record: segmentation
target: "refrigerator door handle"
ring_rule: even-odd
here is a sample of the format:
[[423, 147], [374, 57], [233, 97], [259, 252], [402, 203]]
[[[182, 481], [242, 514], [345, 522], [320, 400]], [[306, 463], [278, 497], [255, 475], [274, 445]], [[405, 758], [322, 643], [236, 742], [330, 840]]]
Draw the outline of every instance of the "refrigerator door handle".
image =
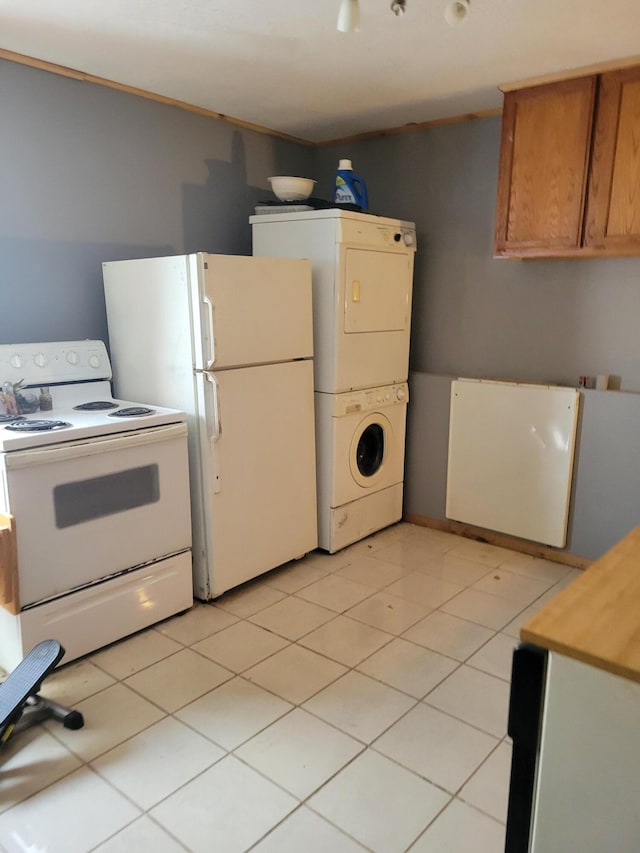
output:
[[215, 335], [214, 312], [214, 306], [212, 300], [206, 295], [203, 296], [203, 301], [206, 307], [206, 312], [208, 329], [209, 355], [206, 366], [206, 369], [211, 369], [214, 365], [216, 357], [215, 348]]
[[211, 402], [207, 412], [207, 428], [209, 440], [215, 443], [219, 440], [221, 433], [220, 408], [219, 403], [218, 384], [214, 375], [209, 373], [205, 373], [206, 379], [209, 384], [210, 391], [210, 395], [207, 395]]
[[214, 374], [205, 373], [206, 380], [205, 387], [205, 410], [207, 430], [207, 436], [209, 440], [211, 459], [213, 469], [212, 488], [215, 495], [221, 491], [221, 483], [219, 449], [219, 441], [222, 431], [221, 427], [219, 401], [218, 384]]

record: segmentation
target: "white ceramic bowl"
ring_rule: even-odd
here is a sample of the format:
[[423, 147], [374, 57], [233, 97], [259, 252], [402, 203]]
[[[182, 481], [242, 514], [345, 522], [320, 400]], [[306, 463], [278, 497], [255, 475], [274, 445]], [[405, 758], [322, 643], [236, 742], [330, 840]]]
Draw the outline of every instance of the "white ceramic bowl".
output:
[[316, 181], [311, 179], [299, 177], [285, 176], [268, 177], [272, 190], [278, 199], [282, 201], [293, 201], [306, 199], [310, 196]]

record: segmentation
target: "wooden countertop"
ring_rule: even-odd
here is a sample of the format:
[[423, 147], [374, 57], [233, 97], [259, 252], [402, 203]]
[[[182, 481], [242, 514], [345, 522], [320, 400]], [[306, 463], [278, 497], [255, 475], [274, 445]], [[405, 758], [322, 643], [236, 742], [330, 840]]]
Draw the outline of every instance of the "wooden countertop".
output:
[[521, 627], [521, 639], [627, 678], [640, 682], [640, 526], [633, 530]]

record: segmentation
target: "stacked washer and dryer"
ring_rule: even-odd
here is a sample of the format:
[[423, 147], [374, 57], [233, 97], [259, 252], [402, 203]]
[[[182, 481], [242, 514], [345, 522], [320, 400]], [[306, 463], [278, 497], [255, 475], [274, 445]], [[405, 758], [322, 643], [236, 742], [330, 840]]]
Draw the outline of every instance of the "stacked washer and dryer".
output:
[[416, 235], [414, 223], [343, 210], [330, 209], [295, 212], [275, 212], [251, 217], [254, 255], [309, 258], [312, 264], [314, 343], [314, 379], [316, 430], [319, 546], [332, 553], [402, 518], [406, 414], [412, 290]]

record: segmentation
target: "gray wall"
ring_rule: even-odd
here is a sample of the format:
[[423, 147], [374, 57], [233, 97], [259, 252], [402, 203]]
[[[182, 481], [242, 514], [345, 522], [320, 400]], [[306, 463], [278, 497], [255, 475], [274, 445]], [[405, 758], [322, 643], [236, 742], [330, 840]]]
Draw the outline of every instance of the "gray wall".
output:
[[[600, 556], [640, 522], [640, 442], [638, 438], [640, 419], [640, 394], [586, 390], [581, 393], [575, 461], [566, 550], [572, 554], [593, 559]], [[409, 377], [410, 403], [408, 410], [405, 485], [405, 512], [444, 520], [447, 473], [448, 438], [451, 376], [412, 372]]]
[[640, 391], [640, 258], [515, 261], [493, 259], [493, 234], [499, 152], [500, 118], [493, 118], [460, 123], [341, 146], [319, 149], [315, 157], [320, 190], [328, 194], [339, 156], [352, 158], [354, 169], [367, 183], [371, 212], [416, 221], [418, 236], [415, 282], [411, 369], [431, 373], [504, 378], [576, 384], [579, 375], [609, 374], [621, 377], [621, 388]]
[[[354, 171], [368, 182], [370, 212], [416, 221], [418, 238], [415, 273], [405, 491], [406, 512], [444, 519], [450, 376], [490, 377], [577, 385], [578, 376], [606, 373], [619, 378], [622, 389], [640, 392], [640, 258], [518, 261], [493, 260], [493, 233], [499, 152], [500, 118], [490, 118], [320, 149], [315, 152], [319, 194], [329, 195], [339, 157], [352, 158]], [[587, 392], [582, 398], [567, 551], [595, 559], [640, 521], [640, 395], [612, 392]]]
[[[413, 405], [409, 415], [406, 510], [443, 518], [449, 375], [485, 376], [574, 383], [578, 375], [604, 373], [620, 376], [623, 389], [640, 390], [640, 259], [517, 262], [492, 259], [492, 240], [499, 144], [499, 119], [473, 121], [316, 151], [138, 97], [0, 60], [0, 343], [107, 337], [100, 263], [105, 260], [197, 251], [249, 254], [252, 246], [248, 219], [257, 200], [271, 197], [266, 178], [273, 174], [306, 174], [319, 179], [315, 194], [330, 199], [337, 159], [348, 156], [367, 182], [372, 212], [416, 221], [418, 234], [411, 361]], [[640, 502], [640, 455], [636, 441], [640, 396], [609, 393], [583, 405], [569, 550], [596, 557], [635, 523]]]
[[270, 174], [310, 173], [313, 150], [149, 100], [0, 60], [0, 343], [97, 338], [106, 340], [107, 332], [101, 272], [101, 261], [196, 251], [251, 254], [251, 235], [248, 220], [257, 200], [272, 197], [266, 179]]

